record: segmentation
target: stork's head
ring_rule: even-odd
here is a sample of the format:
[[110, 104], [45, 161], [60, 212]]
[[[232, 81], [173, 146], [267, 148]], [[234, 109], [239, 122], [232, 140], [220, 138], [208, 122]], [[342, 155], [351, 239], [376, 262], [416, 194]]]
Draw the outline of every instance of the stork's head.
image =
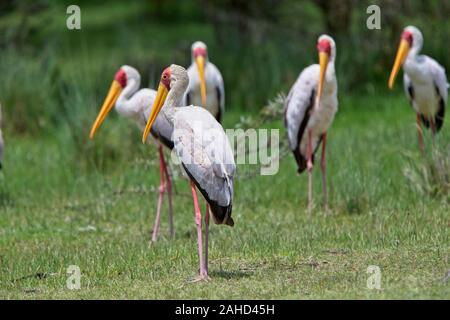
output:
[[129, 85], [133, 83], [137, 84], [138, 88], [140, 81], [140, 76], [137, 70], [130, 66], [124, 65], [117, 71], [106, 98], [94, 123], [91, 129], [90, 135], [91, 140], [93, 138], [96, 131], [100, 126], [112, 108], [115, 104], [123, 89]]
[[169, 92], [173, 91], [181, 95], [185, 92], [189, 83], [189, 78], [186, 69], [178, 65], [172, 64], [171, 66], [166, 68], [162, 73], [156, 97], [153, 104], [143, 135], [142, 141], [144, 144], [147, 140], [148, 135], [157, 116], [163, 107], [169, 93]]
[[205, 74], [204, 76], [205, 70], [205, 65], [208, 60], [207, 45], [201, 41], [197, 41], [193, 43], [191, 49], [192, 59], [196, 64], [200, 80], [200, 90], [203, 107], [206, 105], [206, 91]]
[[328, 65], [330, 60], [334, 61], [336, 54], [336, 46], [334, 40], [330, 36], [326, 35], [321, 35], [318, 39], [317, 44], [317, 48], [319, 56], [320, 73], [317, 94], [317, 99], [320, 99], [323, 89], [323, 85]]
[[413, 26], [407, 26], [403, 31], [401, 37], [400, 42], [395, 60], [390, 76], [388, 85], [391, 90], [394, 84], [395, 80], [400, 68], [408, 56], [411, 51], [417, 54], [423, 45], [423, 38], [422, 34], [419, 29]]

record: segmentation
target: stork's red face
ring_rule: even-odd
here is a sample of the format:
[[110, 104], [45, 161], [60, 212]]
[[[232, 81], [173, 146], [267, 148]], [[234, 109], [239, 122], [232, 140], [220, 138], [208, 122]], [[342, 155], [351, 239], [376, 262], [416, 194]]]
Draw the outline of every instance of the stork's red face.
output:
[[92, 139], [96, 131], [100, 126], [114, 105], [123, 89], [127, 84], [127, 74], [122, 68], [116, 73], [107, 96], [93, 125], [90, 132], [90, 138]]
[[127, 76], [124, 70], [122, 68], [120, 69], [119, 69], [114, 78], [121, 86], [123, 88], [125, 88], [127, 84]]
[[401, 39], [405, 40], [407, 43], [408, 41], [409, 47], [412, 47], [413, 43], [413, 35], [410, 31], [406, 31], [406, 29], [402, 34]]
[[205, 58], [207, 57], [207, 52], [206, 48], [200, 47], [198, 47], [193, 49], [193, 54], [194, 58], [198, 58], [196, 57], [201, 56]]
[[329, 40], [323, 39], [318, 42], [317, 47], [319, 53], [322, 52], [326, 53], [328, 56], [331, 55], [331, 44]]
[[145, 128], [143, 133], [142, 142], [145, 143], [151, 130], [153, 124], [158, 114], [162, 108], [170, 90], [171, 78], [172, 73], [170, 67], [167, 67], [163, 72], [161, 76], [161, 80], [158, 89], [157, 94], [155, 99]]
[[161, 83], [165, 86], [168, 91], [170, 90], [171, 74], [170, 66], [163, 71], [163, 72], [161, 76]]

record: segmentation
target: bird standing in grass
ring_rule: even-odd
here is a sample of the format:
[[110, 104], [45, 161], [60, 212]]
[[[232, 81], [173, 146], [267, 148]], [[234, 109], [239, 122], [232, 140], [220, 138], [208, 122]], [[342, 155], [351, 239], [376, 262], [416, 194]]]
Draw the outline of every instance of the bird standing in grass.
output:
[[392, 90], [397, 75], [401, 66], [403, 66], [404, 76], [404, 86], [406, 94], [416, 114], [416, 119], [418, 134], [418, 141], [420, 150], [424, 153], [424, 146], [422, 128], [422, 122], [427, 128], [431, 128], [434, 143], [435, 134], [441, 129], [444, 121], [445, 109], [448, 97], [448, 84], [444, 68], [435, 60], [425, 55], [419, 55], [423, 45], [423, 36], [419, 29], [413, 26], [408, 26], [403, 31], [396, 57], [389, 80], [388, 86]]
[[188, 69], [189, 83], [188, 88], [184, 96], [184, 101], [183, 105], [195, 105], [205, 107], [216, 119], [220, 123], [221, 123], [224, 111], [225, 96], [223, 79], [219, 70], [214, 64], [209, 61], [208, 53], [206, 44], [200, 41], [196, 41], [191, 47], [192, 63]]
[[[94, 123], [90, 132], [90, 138], [92, 139], [95, 133], [113, 107], [114, 105], [117, 112], [123, 117], [133, 120], [141, 130], [144, 130], [154, 100], [156, 96], [156, 91], [151, 89], [145, 88], [139, 90], [140, 84], [140, 74], [135, 68], [125, 65], [123, 65], [116, 74], [108, 94], [102, 107]], [[158, 142], [157, 143], [160, 161], [160, 176], [159, 197], [158, 201], [155, 221], [152, 234], [152, 242], [156, 241], [158, 236], [160, 223], [160, 215], [164, 194], [167, 193], [169, 205], [169, 226], [171, 238], [174, 234], [172, 195], [172, 184], [164, 156], [163, 145], [171, 150], [173, 147], [173, 143], [170, 139], [172, 134], [173, 128], [164, 118], [158, 116], [152, 129], [152, 134]]]
[[[183, 97], [189, 82], [187, 71], [182, 66], [172, 65], [163, 71], [154, 104], [143, 135], [143, 142], [145, 142], [160, 110], [163, 118], [173, 126], [172, 140], [174, 144], [174, 149], [185, 171], [190, 179], [191, 189], [194, 205], [200, 268], [199, 280], [208, 280], [208, 254], [209, 220], [210, 210], [216, 224], [225, 224], [233, 227], [234, 222], [231, 216], [233, 201], [233, 180], [236, 168], [233, 153], [227, 137], [220, 123], [204, 107], [190, 106], [178, 108], [183, 102]], [[205, 217], [205, 230], [203, 239], [202, 219], [196, 189], [197, 187], [207, 202]], [[206, 244], [203, 252], [203, 240]]]
[[321, 166], [324, 204], [326, 210], [328, 206], [328, 200], [326, 184], [326, 164], [325, 151], [327, 139], [327, 132], [333, 120], [338, 108], [337, 87], [337, 83], [334, 64], [336, 55], [336, 48], [334, 40], [329, 36], [323, 35], [318, 38], [317, 47], [319, 58], [319, 64], [312, 65], [304, 69], [291, 89], [285, 102], [285, 113], [284, 122], [287, 129], [290, 149], [293, 153], [298, 166], [298, 173], [302, 173], [306, 168], [308, 172], [308, 211], [311, 215], [312, 207], [312, 172], [314, 160], [314, 154], [322, 142]]

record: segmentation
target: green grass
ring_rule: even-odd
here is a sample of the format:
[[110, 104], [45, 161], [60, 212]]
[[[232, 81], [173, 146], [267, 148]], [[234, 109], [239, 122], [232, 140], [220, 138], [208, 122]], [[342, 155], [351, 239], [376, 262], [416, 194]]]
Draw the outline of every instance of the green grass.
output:
[[[376, 298], [449, 298], [450, 286], [442, 281], [450, 266], [449, 215], [449, 195], [436, 197], [417, 193], [403, 174], [407, 159], [421, 162], [417, 147], [414, 117], [403, 96], [391, 95], [382, 98], [348, 97], [342, 95], [339, 113], [329, 134], [329, 170], [331, 211], [327, 216], [318, 205], [311, 220], [306, 213], [306, 175], [296, 176], [294, 160], [290, 154], [282, 159], [278, 175], [243, 177], [247, 167], [240, 166], [235, 184], [234, 228], [212, 225], [211, 230], [210, 257], [211, 281], [206, 283], [188, 283], [197, 271], [196, 238], [193, 209], [187, 181], [180, 177], [176, 178], [175, 213], [176, 235], [174, 240], [168, 240], [167, 217], [163, 215], [162, 236], [156, 245], [148, 246], [157, 197], [158, 171], [154, 146], [140, 147], [130, 156], [127, 149], [116, 151], [118, 162], [105, 166], [79, 166], [83, 155], [75, 155], [66, 145], [64, 132], [39, 139], [7, 137], [5, 168], [0, 181], [0, 298], [15, 299], [61, 298], [65, 299], [92, 298], [215, 298], [219, 299], [252, 298], [310, 299], [315, 298]], [[114, 118], [107, 121], [89, 147], [94, 148], [119, 128], [124, 138], [139, 145], [140, 134], [125, 123]], [[70, 291], [66, 287], [68, 265], [78, 265], [82, 271], [81, 290]], [[369, 290], [366, 286], [368, 265], [378, 265], [382, 271], [381, 290]], [[315, 169], [315, 200], [320, 203], [320, 171]], [[225, 126], [232, 127], [241, 114], [228, 111]], [[450, 136], [447, 124], [437, 142], [443, 148]], [[270, 127], [281, 127], [281, 122], [273, 122]]]

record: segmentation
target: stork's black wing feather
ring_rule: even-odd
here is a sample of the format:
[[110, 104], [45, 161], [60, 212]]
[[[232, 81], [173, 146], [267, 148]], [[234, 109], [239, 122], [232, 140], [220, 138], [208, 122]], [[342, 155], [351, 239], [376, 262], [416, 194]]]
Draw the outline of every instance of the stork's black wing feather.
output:
[[439, 108], [437, 113], [435, 117], [436, 128], [437, 132], [439, 132], [443, 124], [445, 115], [445, 103], [443, 98], [440, 93], [438, 86], [435, 84], [436, 93], [438, 94], [439, 98]]
[[234, 226], [234, 222], [231, 216], [232, 210], [232, 200], [228, 206], [222, 206], [218, 204], [218, 202], [211, 199], [206, 191], [202, 187], [189, 171], [186, 166], [182, 162], [182, 165], [189, 177], [194, 183], [201, 193], [209, 205], [215, 222], [217, 224], [225, 224], [230, 226]]
[[221, 97], [221, 91], [219, 87], [217, 86], [216, 85], [216, 89], [217, 101], [219, 106], [218, 110], [218, 114], [216, 115], [216, 119], [220, 124], [222, 119], [222, 114], [220, 105]]
[[[307, 125], [310, 118], [310, 114], [313, 107], [314, 106], [315, 90], [313, 89], [311, 93], [310, 100], [309, 104], [305, 112], [305, 115], [300, 125], [300, 127], [298, 131], [297, 141], [298, 141], [296, 149], [293, 152], [296, 161], [298, 166], [298, 173], [301, 173], [306, 169], [307, 165], [307, 159], [301, 154], [300, 149], [300, 145]], [[313, 154], [312, 160], [314, 161], [314, 156]]]
[[187, 106], [191, 105], [191, 100], [190, 93], [191, 95], [190, 91], [186, 93], [186, 104]]

